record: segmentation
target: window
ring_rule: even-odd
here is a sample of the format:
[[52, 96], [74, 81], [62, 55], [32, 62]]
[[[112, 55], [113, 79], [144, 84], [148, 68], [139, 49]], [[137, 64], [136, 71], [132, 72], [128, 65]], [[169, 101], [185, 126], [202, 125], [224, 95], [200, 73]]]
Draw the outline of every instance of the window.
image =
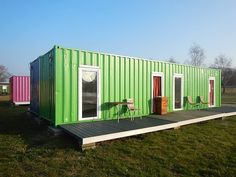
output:
[[183, 75], [181, 74], [174, 74], [173, 83], [173, 109], [176, 110], [182, 110], [183, 108]]

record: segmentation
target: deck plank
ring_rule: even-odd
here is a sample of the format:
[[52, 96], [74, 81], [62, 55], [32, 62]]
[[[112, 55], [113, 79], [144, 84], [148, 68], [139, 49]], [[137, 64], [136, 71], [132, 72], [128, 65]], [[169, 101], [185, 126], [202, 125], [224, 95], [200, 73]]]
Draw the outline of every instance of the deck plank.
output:
[[83, 141], [83, 139], [96, 137], [106, 135], [126, 132], [130, 131], [134, 131], [152, 127], [156, 127], [171, 124], [185, 122], [189, 120], [197, 119], [203, 117], [210, 117], [216, 115], [222, 115], [222, 113], [232, 113], [236, 115], [236, 105], [230, 106], [223, 106], [219, 108], [212, 108], [204, 110], [181, 111], [169, 113], [165, 115], [152, 115], [146, 116], [141, 119], [136, 117], [132, 122], [130, 119], [120, 119], [120, 121], [115, 120], [99, 121], [89, 122], [85, 122], [73, 124], [60, 125], [61, 128], [76, 138]]

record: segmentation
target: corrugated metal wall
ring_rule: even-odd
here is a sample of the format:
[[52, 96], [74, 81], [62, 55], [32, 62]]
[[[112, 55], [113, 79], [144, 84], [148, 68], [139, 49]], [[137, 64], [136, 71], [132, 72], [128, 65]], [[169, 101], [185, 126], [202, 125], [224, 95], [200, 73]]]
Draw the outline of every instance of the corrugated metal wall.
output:
[[[165, 80], [164, 83], [164, 95], [168, 97], [169, 102], [168, 107], [168, 111], [173, 111], [173, 79], [174, 73], [179, 73], [184, 75], [184, 97], [188, 96], [192, 96], [194, 100], [199, 96], [204, 96], [204, 98], [208, 99], [208, 80], [210, 76], [214, 76], [216, 80], [215, 90], [216, 92], [216, 106], [220, 106], [221, 102], [220, 71], [213, 69], [200, 68], [189, 66], [141, 59], [100, 53], [77, 50], [67, 49], [56, 47], [56, 55], [55, 70], [56, 80], [55, 93], [56, 109], [55, 107], [56, 124], [78, 122], [78, 69], [80, 65], [87, 65], [98, 66], [101, 70], [101, 75], [100, 79], [101, 85], [101, 119], [105, 120], [116, 118], [116, 111], [114, 107], [110, 107], [109, 102], [116, 101], [122, 101], [128, 98], [134, 98], [135, 102], [135, 106], [141, 108], [140, 115], [147, 115], [151, 113], [151, 105], [152, 79], [151, 81], [152, 72], [163, 72]], [[184, 109], [186, 110], [195, 108], [184, 103]], [[128, 116], [126, 109], [123, 110], [122, 117]], [[207, 107], [207, 105], [201, 107]]]
[[40, 116], [44, 118], [53, 122], [55, 121], [55, 95], [56, 93], [54, 89], [55, 78], [54, 69], [55, 63], [54, 50], [50, 50], [49, 52], [44, 55], [39, 57], [38, 60], [40, 60], [39, 64], [40, 66], [40, 80], [39, 85], [40, 83], [39, 108]]
[[39, 69], [40, 69], [39, 67], [40, 61], [41, 60], [37, 59], [31, 63], [30, 66], [31, 85], [31, 92], [30, 109], [31, 111], [37, 114], [39, 114], [39, 96], [40, 92], [39, 91], [40, 87], [39, 83], [40, 79], [39, 74], [40, 74]]
[[30, 77], [28, 76], [13, 76], [10, 78], [11, 94], [11, 102], [15, 103], [22, 102], [30, 102]]

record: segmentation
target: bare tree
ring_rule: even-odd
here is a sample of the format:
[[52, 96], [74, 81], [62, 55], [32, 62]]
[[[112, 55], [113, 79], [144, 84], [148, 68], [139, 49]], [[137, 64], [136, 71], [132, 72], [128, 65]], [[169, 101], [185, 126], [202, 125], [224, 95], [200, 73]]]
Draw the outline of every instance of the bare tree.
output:
[[174, 63], [178, 63], [175, 59], [174, 57], [170, 57], [167, 61], [167, 62]]
[[233, 71], [232, 76], [230, 80], [227, 84], [227, 87], [229, 85], [230, 86], [234, 86], [235, 88], [236, 84], [236, 68], [231, 69], [233, 70], [232, 73]]
[[3, 82], [7, 80], [10, 76], [10, 74], [5, 66], [1, 65], [0, 66], [0, 82]]
[[224, 55], [219, 55], [219, 56], [215, 58], [214, 62], [215, 63], [211, 66], [215, 68], [221, 69], [222, 75], [221, 81], [222, 80], [223, 93], [225, 93], [225, 88], [228, 83], [233, 75], [233, 71], [231, 67], [232, 64], [232, 60]]
[[195, 66], [202, 66], [204, 63], [205, 57], [205, 53], [204, 49], [199, 46], [199, 45], [194, 43], [190, 48], [189, 50], [190, 60], [190, 64], [191, 64]]

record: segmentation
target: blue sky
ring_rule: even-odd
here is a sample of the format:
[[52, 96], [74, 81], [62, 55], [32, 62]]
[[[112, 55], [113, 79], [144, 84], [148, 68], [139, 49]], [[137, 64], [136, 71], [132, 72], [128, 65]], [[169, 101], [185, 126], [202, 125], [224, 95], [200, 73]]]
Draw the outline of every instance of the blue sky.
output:
[[224, 54], [233, 59], [233, 66], [236, 66], [236, 0], [165, 0], [161, 1], [155, 0], [101, 0], [97, 1], [93, 0], [86, 0], [82, 1], [76, 0], [42, 0], [34, 1], [0, 0], [0, 63], [6, 66], [13, 75], [29, 75], [29, 63], [52, 48], [55, 44], [66, 47], [84, 49], [109, 53], [163, 60], [173, 57], [178, 61], [182, 63], [189, 58], [188, 51], [193, 42], [198, 44], [205, 50], [207, 58], [206, 64], [213, 62], [214, 58], [220, 54]]

